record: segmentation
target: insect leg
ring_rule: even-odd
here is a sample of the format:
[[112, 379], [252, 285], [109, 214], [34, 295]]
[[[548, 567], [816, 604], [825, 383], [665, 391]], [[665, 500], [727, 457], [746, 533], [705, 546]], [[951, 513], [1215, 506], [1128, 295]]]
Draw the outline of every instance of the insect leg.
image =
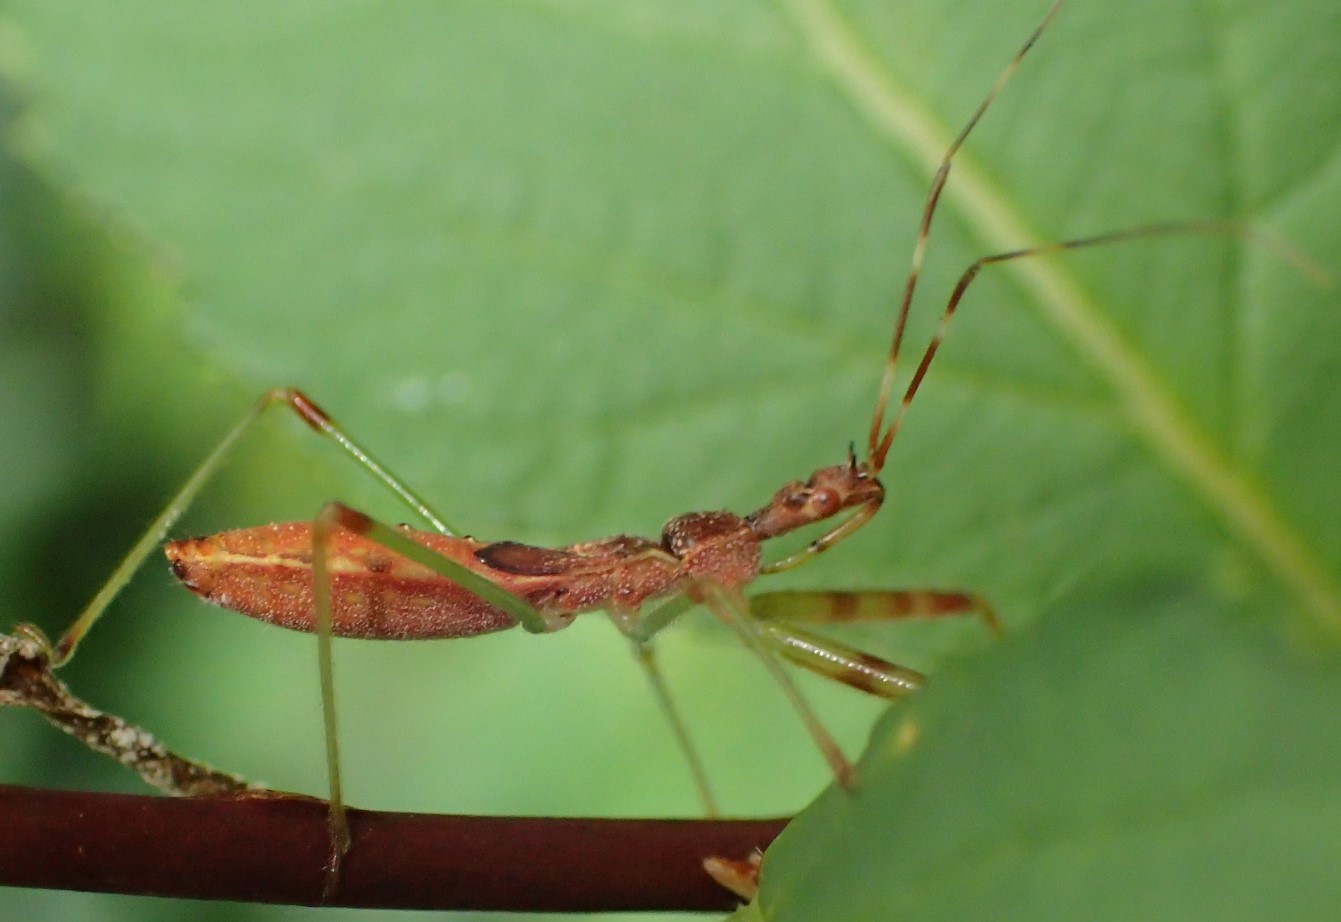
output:
[[760, 622], [757, 627], [762, 646], [799, 666], [822, 676], [836, 680], [874, 696], [895, 699], [919, 690], [925, 683], [926, 678], [922, 673], [890, 662], [830, 638], [820, 636], [787, 624]]
[[745, 860], [733, 859], [717, 856], [713, 856], [703, 860], [703, 868], [718, 884], [747, 901], [753, 901], [758, 895], [759, 880], [764, 854], [756, 848]]
[[528, 603], [476, 573], [414, 541], [398, 529], [380, 522], [341, 503], [327, 503], [312, 522], [312, 560], [318, 660], [322, 696], [324, 734], [328, 772], [332, 852], [327, 870], [326, 894], [333, 897], [338, 881], [340, 860], [352, 842], [342, 791], [332, 656], [332, 601], [329, 559], [329, 536], [337, 529], [344, 529], [369, 539], [449, 579], [515, 618], [528, 632], [541, 633], [560, 627]]
[[699, 753], [693, 742], [683, 718], [675, 704], [656, 660], [652, 640], [654, 634], [692, 606], [688, 597], [678, 596], [664, 603], [643, 618], [632, 612], [611, 611], [611, 619], [623, 635], [631, 641], [635, 657], [643, 668], [662, 712], [686, 760], [707, 816], [716, 818], [720, 812]]
[[749, 599], [751, 614], [756, 619], [769, 622], [840, 623], [893, 620], [916, 617], [937, 617], [979, 614], [992, 632], [998, 634], [1002, 631], [1001, 623], [993, 606], [981, 596], [969, 592], [934, 590], [813, 591], [784, 590], [758, 594]]
[[195, 470], [131, 548], [87, 606], [55, 644], [51, 645], [35, 627], [32, 636], [41, 637], [48, 648], [51, 664], [58, 668], [72, 657], [78, 644], [145, 560], [163, 540], [167, 533], [186, 511], [202, 489], [231, 453], [239, 441], [268, 409], [274, 406], [288, 407], [313, 429], [334, 442], [357, 463], [443, 534], [453, 534], [452, 529], [413, 491], [392, 474], [339, 426], [305, 394], [294, 388], [275, 388], [265, 393]]
[[687, 762], [706, 815], [712, 819], [721, 815], [700, 756], [693, 742], [683, 718], [670, 695], [664, 677], [657, 664], [653, 647], [649, 644], [634, 644], [635, 657], [643, 667], [658, 703]]
[[855, 768], [829, 733], [795, 684], [774, 655], [777, 645], [768, 638], [764, 624], [750, 617], [747, 602], [739, 593], [711, 583], [698, 584], [704, 602], [715, 614], [732, 628], [746, 645], [758, 656], [777, 682], [797, 713], [831, 768], [837, 781], [844, 787], [850, 789], [855, 785]]
[[971, 593], [935, 590], [897, 590], [889, 591], [777, 591], [750, 598], [751, 616], [758, 622], [765, 645], [798, 666], [876, 696], [893, 699], [920, 689], [926, 678], [917, 671], [889, 662], [833, 639], [816, 635], [795, 626], [796, 622], [844, 623], [848, 622], [980, 614], [993, 633], [1000, 634], [1001, 626], [994, 608], [980, 596]]

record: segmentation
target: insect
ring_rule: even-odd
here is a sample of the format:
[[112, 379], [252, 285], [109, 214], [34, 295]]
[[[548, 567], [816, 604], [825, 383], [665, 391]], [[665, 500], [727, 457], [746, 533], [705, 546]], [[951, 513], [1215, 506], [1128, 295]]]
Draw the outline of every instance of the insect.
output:
[[[685, 752], [706, 806], [716, 809], [704, 772], [662, 681], [651, 645], [657, 633], [695, 603], [707, 605], [742, 637], [780, 681], [841, 783], [854, 783], [851, 765], [778, 665], [779, 657], [882, 696], [897, 696], [921, 685], [921, 675], [808, 633], [793, 622], [919, 615], [993, 614], [983, 600], [969, 591], [923, 591], [742, 595], [755, 577], [784, 571], [811, 560], [856, 532], [878, 512], [885, 495], [880, 476], [902, 422], [935, 356], [947, 323], [979, 269], [988, 264], [1122, 238], [1121, 233], [990, 256], [968, 269], [943, 312], [942, 324], [905, 388], [896, 388], [896, 371], [927, 238], [952, 157], [1004, 83], [1004, 75], [951, 147], [931, 188], [872, 421], [860, 458], [854, 453], [786, 486], [750, 513], [699, 512], [673, 518], [659, 538], [616, 537], [555, 548], [540, 548], [509, 541], [478, 541], [453, 528], [304, 394], [288, 388], [269, 392], [205, 461], [140, 540], [79, 621], [55, 645], [55, 660], [65, 661], [129, 576], [153, 552], [245, 432], [271, 407], [287, 408], [348, 453], [431, 526], [414, 532], [385, 525], [340, 504], [329, 505], [314, 521], [249, 529], [169, 545], [174, 570], [195, 591], [214, 601], [292, 628], [315, 632], [320, 637], [331, 755], [333, 816], [339, 840], [346, 841], [335, 749], [333, 690], [328, 644], [331, 635], [382, 637], [464, 636], [518, 626], [536, 633], [552, 632], [590, 609], [609, 609], [618, 628], [630, 639]], [[773, 538], [820, 523], [834, 523], [801, 551], [764, 563], [762, 545]], [[1059, 2], [1009, 67], [1010, 73], [1059, 6]]]

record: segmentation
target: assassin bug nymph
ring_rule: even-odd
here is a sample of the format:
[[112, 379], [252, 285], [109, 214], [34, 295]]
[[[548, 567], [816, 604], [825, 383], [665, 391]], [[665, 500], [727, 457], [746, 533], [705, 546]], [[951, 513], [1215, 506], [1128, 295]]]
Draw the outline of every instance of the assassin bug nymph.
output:
[[[1239, 231], [1215, 224], [1146, 227], [1013, 250], [978, 259], [962, 274], [910, 379], [894, 402], [896, 374], [931, 225], [955, 155], [1065, 0], [1056, 0], [945, 152], [927, 196], [864, 449], [781, 488], [765, 504], [744, 516], [722, 511], [694, 512], [672, 518], [657, 539], [622, 535], [555, 548], [475, 539], [452, 527], [298, 389], [280, 388], [267, 392], [208, 456], [150, 526], [74, 624], [49, 650], [52, 663], [64, 663], [125, 583], [166, 536], [246, 432], [271, 407], [286, 407], [350, 456], [431, 526], [428, 531], [386, 525], [340, 503], [329, 503], [313, 520], [255, 527], [166, 544], [173, 571], [187, 587], [210, 601], [266, 621], [318, 635], [329, 772], [332, 829], [337, 855], [350, 844], [339, 773], [330, 649], [331, 636], [404, 639], [463, 637], [520, 626], [532, 634], [565, 628], [579, 613], [603, 609], [631, 643], [684, 754], [707, 811], [718, 811], [704, 771], [657, 666], [652, 644], [656, 634], [694, 605], [705, 605], [730, 627], [775, 676], [843, 786], [855, 784], [853, 767], [797, 690], [778, 658], [881, 697], [896, 698], [922, 686], [921, 674], [800, 628], [797, 622], [830, 622], [978, 613], [994, 629], [999, 626], [992, 608], [975, 593], [959, 591], [773, 592], [747, 599], [742, 591], [760, 575], [783, 572], [812, 559], [856, 532], [877, 514], [886, 495], [880, 476], [908, 409], [915, 398], [965, 292], [982, 269], [990, 265], [1159, 233]], [[760, 547], [769, 539], [823, 522], [836, 522], [801, 550], [765, 563]]]

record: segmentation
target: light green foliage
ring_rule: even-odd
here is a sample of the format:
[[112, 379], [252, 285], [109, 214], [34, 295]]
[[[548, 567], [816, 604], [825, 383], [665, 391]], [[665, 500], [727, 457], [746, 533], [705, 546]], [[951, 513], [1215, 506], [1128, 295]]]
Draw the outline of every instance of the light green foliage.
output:
[[[930, 170], [919, 150], [956, 131], [1040, 15], [1045, 4], [908, 2], [233, 2], [10, 0], [0, 33], [0, 60], [25, 104], [8, 137], [79, 219], [108, 231], [77, 273], [83, 293], [36, 299], [76, 310], [24, 311], [0, 345], [0, 417], [7, 443], [0, 492], [2, 620], [36, 619], [55, 631], [216, 436], [268, 385], [299, 384], [452, 520], [480, 536], [557, 543], [639, 531], [690, 508], [753, 509], [784, 481], [837, 461], [865, 429]], [[1002, 917], [1228, 917], [1297, 908], [1337, 862], [1333, 651], [1341, 628], [1341, 496], [1336, 468], [1341, 329], [1337, 300], [1264, 251], [1230, 240], [1164, 239], [989, 273], [973, 290], [889, 460], [890, 507], [854, 540], [770, 587], [971, 587], [997, 602], [1012, 636], [990, 646], [977, 623], [871, 629], [849, 638], [937, 674], [929, 694], [879, 725], [857, 800], [829, 792], [770, 855], [761, 910], [777, 918]], [[1339, 274], [1341, 16], [1333, 2], [1071, 2], [976, 135], [950, 183], [914, 320], [913, 343], [923, 343], [955, 277], [974, 257], [1013, 246], [1167, 219], [1232, 218], [1273, 230]], [[510, 635], [444, 644], [336, 644], [352, 803], [386, 808], [631, 814], [693, 813], [692, 786], [616, 632], [598, 622], [542, 639]], [[155, 566], [89, 639], [70, 679], [85, 696], [146, 724], [183, 750], [286, 788], [323, 789], [312, 641], [197, 605]], [[757, 666], [720, 631], [693, 626], [668, 632], [666, 666], [731, 810], [792, 811], [822, 787], [825, 769]], [[185, 525], [192, 532], [307, 516], [333, 495], [392, 520], [405, 516], [293, 423], [263, 432]], [[5, 771], [57, 784], [81, 756], [0, 714]], [[4, 230], [39, 254], [3, 273], [48, 277], [65, 238], [37, 247], [37, 187], [28, 179]], [[862, 742], [874, 710], [845, 690], [805, 684], [850, 749]], [[890, 742], [910, 719], [919, 741], [902, 754]], [[51, 350], [78, 364], [58, 375]]]

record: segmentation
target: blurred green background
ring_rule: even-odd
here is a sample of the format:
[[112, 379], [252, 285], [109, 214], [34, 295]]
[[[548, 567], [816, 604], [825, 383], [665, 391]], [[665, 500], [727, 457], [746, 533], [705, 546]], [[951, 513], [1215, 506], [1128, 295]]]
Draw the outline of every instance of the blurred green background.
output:
[[[654, 533], [669, 516], [692, 508], [748, 510], [863, 437], [930, 167], [915, 151], [957, 128], [1042, 13], [1042, 3], [180, 2], [9, 0], [0, 21], [7, 155], [0, 166], [0, 600], [6, 622], [63, 628], [165, 500], [222, 433], [268, 385], [299, 384], [453, 521], [478, 536], [569, 543], [617, 532]], [[1294, 655], [1330, 656], [1338, 625], [1341, 315], [1335, 290], [1321, 289], [1261, 250], [1228, 240], [1159, 240], [1049, 262], [1076, 295], [1040, 293], [1009, 271], [984, 276], [967, 304], [891, 458], [889, 508], [862, 534], [819, 562], [772, 582], [809, 587], [969, 586], [996, 600], [1012, 642], [991, 645], [978, 624], [908, 625], [850, 632], [849, 641], [934, 669], [949, 655], [971, 714], [978, 659], [1027, 668], [1036, 614], [1098, 618], [1176, 677], [1187, 657], [1215, 658], [1225, 646], [1178, 634], [1180, 611], [1226, 613], [1288, 640], [1281, 685], [1325, 709], [1317, 686], [1283, 681]], [[1235, 217], [1287, 236], [1335, 275], [1341, 269], [1341, 13], [1324, 0], [1120, 6], [1073, 0], [971, 143], [938, 224], [913, 334], [921, 341], [956, 274], [1001, 240], [1001, 214], [1040, 240], [1126, 227], [1153, 219]], [[621, 640], [599, 617], [545, 638], [336, 645], [349, 800], [368, 808], [508, 814], [693, 815], [698, 808], [683, 766]], [[92, 702], [143, 723], [181, 751], [280, 788], [324, 791], [313, 641], [199, 604], [155, 560], [123, 595], [65, 675]], [[667, 633], [664, 666], [702, 743], [720, 798], [739, 814], [791, 812], [815, 797], [827, 773], [793, 715], [749, 656], [701, 615]], [[334, 496], [393, 520], [408, 516], [295, 421], [275, 416], [251, 439], [182, 525], [181, 534], [308, 516]], [[0, 779], [25, 783], [137, 791], [137, 782], [23, 713], [0, 714]], [[0, 892], [0, 907], [27, 918], [263, 917], [263, 910], [74, 894]], [[827, 721], [852, 752], [862, 747], [879, 707], [844, 689], [802, 679]], [[999, 735], [1027, 731], [1041, 701], [1083, 715], [1082, 696], [1020, 695], [1017, 723], [994, 722]], [[994, 777], [1026, 783], [1059, 740], [1040, 734]], [[1104, 351], [1058, 318], [1085, 316], [1139, 373], [1133, 392]], [[964, 779], [918, 794], [928, 806], [991, 796]], [[898, 854], [824, 850], [869, 880]], [[1107, 635], [1072, 628], [1056, 658], [1073, 664]], [[1210, 702], [1236, 672], [1187, 666]], [[1198, 719], [1171, 694], [1130, 699]], [[962, 740], [958, 764], [982, 765], [983, 740]], [[1235, 754], [1271, 747], [1270, 735], [1246, 734]], [[960, 814], [961, 828], [1005, 834], [980, 816]], [[873, 809], [902, 814], [897, 782]], [[1240, 505], [1266, 510], [1271, 529], [1244, 522]], [[1171, 442], [1151, 414], [1176, 408]], [[1317, 727], [1318, 753], [1335, 744], [1336, 726]]]

